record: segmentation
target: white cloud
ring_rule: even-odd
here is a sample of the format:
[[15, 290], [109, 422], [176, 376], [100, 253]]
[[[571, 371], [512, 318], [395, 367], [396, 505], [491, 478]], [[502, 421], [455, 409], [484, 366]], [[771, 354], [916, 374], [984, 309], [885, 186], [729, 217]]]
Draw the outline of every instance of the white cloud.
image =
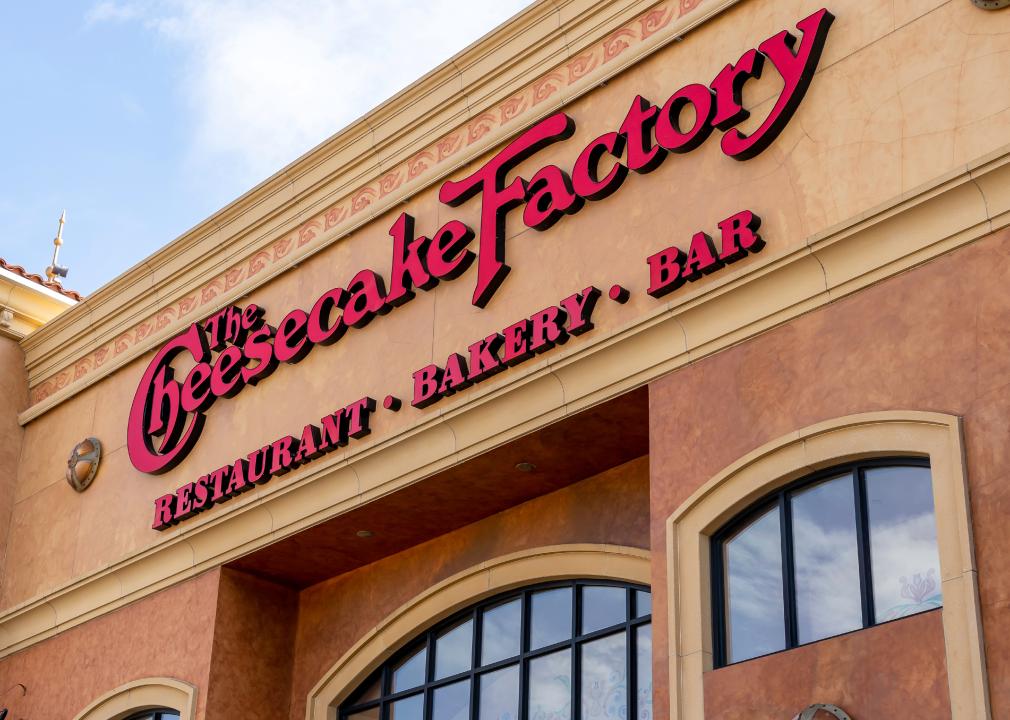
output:
[[188, 150], [194, 169], [252, 185], [281, 168], [521, 9], [528, 0], [282, 0], [139, 0], [131, 2], [101, 1], [88, 12], [87, 22], [132, 22], [181, 51], [185, 58], [180, 89], [191, 114], [192, 144]]

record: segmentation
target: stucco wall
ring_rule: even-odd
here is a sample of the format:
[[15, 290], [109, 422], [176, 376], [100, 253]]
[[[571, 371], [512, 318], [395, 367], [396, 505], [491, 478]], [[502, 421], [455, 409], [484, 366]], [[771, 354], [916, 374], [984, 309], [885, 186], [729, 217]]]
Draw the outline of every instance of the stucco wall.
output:
[[[197, 718], [204, 718], [220, 571], [214, 570], [150, 596], [141, 601], [95, 619], [0, 661], [0, 707], [9, 707], [11, 718], [70, 720], [101, 696], [133, 680], [155, 677], [171, 677], [198, 687]], [[26, 685], [26, 693], [22, 696], [17, 683]]]
[[17, 421], [17, 416], [28, 404], [28, 385], [23, 353], [17, 342], [0, 335], [0, 571], [6, 566], [7, 554], [7, 541], [10, 533], [18, 467], [21, 454], [24, 431]]
[[[921, 0], [887, 3], [835, 0], [829, 6], [837, 16], [817, 74], [796, 116], [773, 146], [758, 158], [741, 164], [720, 153], [717, 133], [697, 151], [670, 158], [649, 176], [631, 175], [616, 195], [592, 204], [543, 233], [524, 229], [515, 211], [508, 218], [507, 258], [514, 270], [486, 310], [471, 306], [475, 269], [348, 335], [335, 346], [317, 348], [296, 367], [282, 366], [270, 379], [212, 407], [199, 445], [179, 467], [163, 476], [147, 476], [133, 469], [125, 448], [127, 413], [150, 352], [28, 424], [15, 492], [9, 558], [0, 592], [0, 607], [8, 608], [48, 593], [165, 540], [150, 529], [153, 499], [309, 422], [366, 393], [381, 399], [388, 391], [409, 398], [410, 373], [588, 285], [622, 281], [636, 292], [626, 306], [605, 302], [596, 313], [597, 329], [553, 353], [575, 352], [590, 338], [613, 333], [658, 306], [644, 294], [646, 255], [676, 242], [683, 247], [691, 235], [748, 206], [763, 216], [769, 254], [802, 246], [808, 237], [1005, 145], [1010, 117], [1010, 82], [1006, 82], [1010, 13], [985, 13], [960, 0]], [[524, 176], [552, 161], [568, 170], [587, 141], [619, 126], [636, 93], [659, 103], [687, 82], [708, 82], [728, 62], [774, 33], [790, 27], [816, 7], [807, 3], [747, 0], [564, 108], [578, 122], [575, 137], [548, 148], [517, 168]], [[263, 305], [273, 323], [292, 307], [309, 307], [315, 298], [366, 266], [387, 274], [390, 254], [388, 230], [402, 208], [416, 217], [418, 232], [429, 233], [450, 217], [478, 226], [478, 200], [453, 209], [439, 203], [431, 186], [271, 282], [252, 289], [246, 300]], [[390, 437], [451, 407], [459, 407], [494, 384], [512, 382], [528, 370], [517, 367], [428, 409], [386, 413], [362, 447]], [[63, 457], [74, 442], [91, 433], [101, 439], [107, 452], [94, 486], [81, 496], [61, 482]], [[776, 90], [771, 79], [749, 85], [744, 97], [755, 109], [751, 124], [760, 121]], [[272, 493], [297, 482], [304, 474], [296, 471], [247, 495]], [[189, 529], [242, 505], [234, 501], [186, 522]], [[457, 180], [476, 168], [482, 158], [453, 173]], [[717, 280], [718, 273], [691, 286], [693, 291]], [[737, 271], [758, 258], [748, 258], [733, 266]], [[211, 296], [223, 288], [207, 286]]]
[[597, 543], [648, 548], [648, 460], [642, 458], [496, 515], [393, 556], [307, 589], [300, 597], [290, 717], [294, 720], [304, 719], [306, 695], [313, 686], [332, 665], [366, 633], [404, 603], [444, 579], [484, 561], [521, 550], [558, 544]]
[[[650, 388], [652, 537], [654, 584], [657, 606], [666, 605], [665, 520], [694, 490], [725, 467], [766, 442], [817, 422], [854, 413], [893, 409], [937, 411], [963, 416], [973, 525], [994, 718], [1010, 713], [1010, 648], [1005, 633], [1010, 567], [1005, 547], [1010, 465], [1006, 437], [1010, 423], [1010, 298], [1005, 289], [1010, 266], [1010, 232], [1005, 231], [799, 319], [653, 383]], [[924, 655], [935, 654], [940, 628], [935, 622], [918, 633], [893, 632], [895, 647], [886, 653], [873, 650], [873, 632], [825, 642], [827, 657], [864, 657], [863, 672], [874, 668], [894, 679], [889, 691], [909, 700], [908, 717], [919, 702], [927, 717], [934, 717], [945, 685], [921, 684]], [[741, 717], [795, 697], [787, 687], [761, 687], [764, 666], [790, 670], [793, 661], [785, 657], [728, 669], [736, 681], [753, 684], [754, 692], [745, 698], [714, 678], [705, 697], [720, 707], [728, 700], [719, 694], [732, 693], [734, 707]], [[667, 678], [666, 617], [657, 612], [655, 677]], [[871, 692], [849, 700], [846, 709], [856, 717], [876, 717], [880, 707]], [[657, 708], [665, 707], [666, 683], [657, 682]], [[807, 677], [811, 692], [817, 689], [826, 678]], [[831, 698], [811, 696], [810, 701], [830, 702]]]

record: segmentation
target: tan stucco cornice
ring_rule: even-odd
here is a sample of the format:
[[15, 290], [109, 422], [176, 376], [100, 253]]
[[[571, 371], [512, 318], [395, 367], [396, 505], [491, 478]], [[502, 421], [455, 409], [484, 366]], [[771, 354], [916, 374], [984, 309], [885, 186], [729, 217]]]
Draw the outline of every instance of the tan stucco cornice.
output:
[[227, 511], [201, 515], [159, 536], [159, 542], [89, 575], [84, 576], [0, 613], [0, 653], [1, 657], [213, 567], [359, 507], [502, 444], [640, 386], [670, 372], [1010, 226], [1010, 150], [1010, 146], [811, 237], [796, 248], [757, 256], [752, 264], [720, 274], [718, 280], [679, 295], [613, 333], [556, 350], [526, 374], [507, 374], [445, 404], [444, 409], [408, 430], [358, 445], [341, 456], [321, 458], [293, 474], [282, 484], [260, 486], [231, 501]]
[[0, 335], [19, 340], [34, 332], [77, 303], [74, 300], [6, 269], [0, 267]]
[[[87, 298], [84, 302], [24, 341], [33, 404], [20, 418], [25, 423], [158, 345], [186, 325], [234, 301], [439, 180], [523, 128], [587, 92], [740, 0], [706, 0], [681, 16], [679, 0], [643, 3], [639, 0], [546, 0], [535, 4]], [[441, 145], [460, 136], [457, 145]]]

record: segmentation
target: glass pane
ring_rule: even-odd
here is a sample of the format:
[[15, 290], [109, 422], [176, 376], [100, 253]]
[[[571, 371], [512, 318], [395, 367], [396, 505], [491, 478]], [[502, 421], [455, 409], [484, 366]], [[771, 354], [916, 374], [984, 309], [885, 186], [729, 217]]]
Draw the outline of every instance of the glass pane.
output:
[[518, 716], [519, 688], [519, 669], [517, 664], [506, 668], [482, 675], [480, 679], [479, 720], [515, 720]]
[[531, 650], [550, 645], [570, 638], [572, 631], [572, 589], [568, 587], [536, 592], [531, 595]]
[[583, 586], [582, 591], [582, 612], [581, 633], [586, 634], [622, 623], [627, 620], [627, 589], [609, 586]]
[[735, 662], [784, 649], [785, 640], [780, 527], [778, 506], [768, 511], [725, 542], [723, 551], [725, 572], [727, 656], [728, 662]]
[[635, 591], [635, 618], [651, 615], [652, 607], [651, 592], [643, 591]]
[[863, 627], [853, 478], [848, 474], [806, 488], [791, 497], [798, 642], [803, 644]]
[[922, 467], [869, 468], [865, 473], [875, 617], [878, 623], [941, 607], [942, 598], [930, 469]]
[[636, 628], [636, 644], [637, 720], [652, 720], [652, 642], [651, 623]]
[[452, 676], [470, 669], [473, 649], [472, 620], [468, 619], [453, 628], [443, 633], [436, 639], [435, 652], [435, 680]]
[[397, 692], [416, 687], [424, 683], [426, 667], [426, 648], [422, 647], [421, 649], [394, 668], [392, 679], [392, 692]]
[[529, 663], [529, 720], [571, 720], [571, 649], [567, 649], [533, 659]]
[[350, 698], [347, 704], [349, 706], [355, 706], [379, 699], [381, 692], [381, 672], [374, 677], [366, 682], [358, 689], [357, 693]]
[[581, 646], [581, 716], [583, 720], [626, 720], [628, 712], [627, 708], [626, 645], [626, 633], [622, 632], [586, 643]]
[[395, 702], [390, 704], [390, 720], [423, 720], [423, 707], [424, 709], [423, 692]]
[[469, 719], [470, 701], [470, 680], [465, 680], [435, 689], [433, 693], [433, 720], [465, 720]]
[[518, 655], [520, 651], [521, 629], [521, 599], [517, 598], [485, 610], [483, 614], [481, 640], [481, 664], [485, 665]]
[[[346, 716], [348, 720], [379, 720], [380, 714], [380, 705], [376, 704], [374, 707]], [[168, 717], [176, 717], [174, 716], [165, 716]]]

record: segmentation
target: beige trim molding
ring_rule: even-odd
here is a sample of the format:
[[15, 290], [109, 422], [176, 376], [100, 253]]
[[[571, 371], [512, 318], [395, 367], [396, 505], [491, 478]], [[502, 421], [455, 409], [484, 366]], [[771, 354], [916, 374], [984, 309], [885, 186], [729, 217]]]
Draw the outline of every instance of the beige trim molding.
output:
[[613, 579], [650, 585], [650, 552], [638, 548], [604, 545], [574, 544], [538, 548], [496, 558], [467, 569], [439, 583], [399, 608], [363, 637], [329, 669], [307, 696], [306, 720], [336, 720], [338, 706], [372, 671], [405, 643], [447, 616], [490, 596], [541, 581], [578, 578]]
[[73, 299], [23, 277], [0, 266], [0, 335], [19, 340], [32, 333], [77, 302]]
[[779, 438], [745, 456], [715, 476], [683, 503], [667, 521], [667, 545], [670, 645], [670, 720], [691, 720], [704, 717], [703, 673], [713, 668], [709, 563], [709, 537], [731, 518], [772, 490], [819, 469], [856, 459], [884, 455], [928, 456], [931, 465], [944, 605], [942, 612], [949, 688], [953, 720], [974, 720], [991, 717], [964, 456], [960, 418], [936, 413], [894, 411], [853, 415], [821, 423]]
[[361, 227], [505, 141], [508, 137], [569, 103], [741, 0], [604, 0], [544, 0], [533, 5], [158, 252], [86, 298], [77, 309], [51, 322], [24, 343], [33, 407], [22, 417], [26, 423], [168, 339], [197, 318], [208, 316]]
[[905, 195], [815, 237], [795, 249], [770, 256], [741, 270], [725, 269], [714, 282], [683, 294], [608, 336], [567, 344], [536, 363], [528, 374], [504, 375], [479, 386], [462, 398], [446, 400], [444, 409], [400, 434], [363, 442], [344, 454], [321, 458], [281, 483], [264, 485], [229, 502], [226, 511], [207, 513], [161, 535], [157, 544], [0, 613], [0, 657], [223, 563], [391, 493], [488, 450], [626, 392], [674, 370], [967, 244], [1010, 225], [1010, 148]]
[[197, 689], [192, 685], [175, 679], [163, 677], [136, 680], [118, 687], [96, 700], [75, 717], [74, 720], [121, 720], [137, 712], [161, 708], [173, 709], [180, 713], [180, 720], [194, 720], [196, 713]]

